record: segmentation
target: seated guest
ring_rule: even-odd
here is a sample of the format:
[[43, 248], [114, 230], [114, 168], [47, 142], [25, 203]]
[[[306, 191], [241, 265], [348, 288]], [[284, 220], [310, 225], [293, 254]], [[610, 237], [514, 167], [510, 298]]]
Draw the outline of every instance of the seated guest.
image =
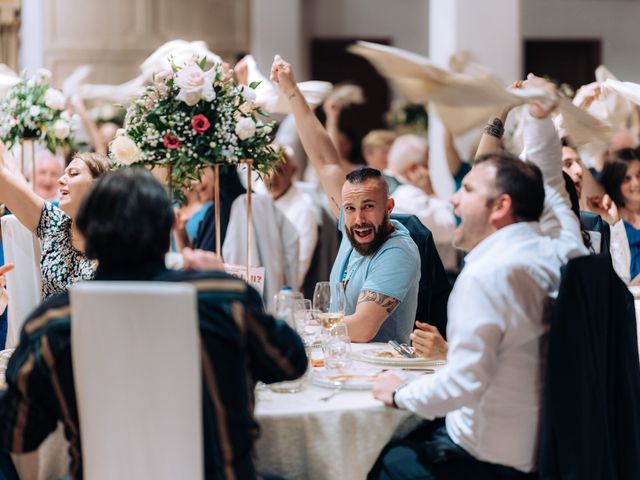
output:
[[[230, 217], [232, 204], [239, 196], [247, 192], [240, 181], [236, 168], [228, 166], [221, 166], [219, 170], [220, 174], [219, 184], [220, 188], [220, 232], [221, 244], [224, 244], [227, 229]], [[211, 251], [215, 251], [216, 247], [216, 233], [215, 210], [212, 205], [205, 213], [198, 227], [196, 235], [191, 244], [194, 248]], [[204, 198], [208, 192], [209, 201], [214, 201], [214, 173], [213, 168], [207, 167], [201, 176], [201, 190]]]
[[372, 130], [362, 139], [361, 146], [363, 156], [365, 163], [368, 167], [376, 169], [381, 171], [389, 187], [390, 194], [393, 194], [394, 190], [399, 186], [400, 181], [388, 171], [388, 156], [389, 150], [396, 137], [394, 132], [387, 130]]
[[42, 241], [42, 254], [40, 262], [42, 277], [42, 296], [45, 298], [64, 291], [70, 286], [78, 281], [91, 279], [94, 274], [94, 265], [83, 253], [83, 246], [74, 221], [80, 203], [97, 179], [110, 169], [110, 160], [103, 155], [92, 153], [79, 153], [75, 155], [58, 181], [60, 196], [59, 207], [36, 194], [21, 176], [11, 171], [9, 165], [12, 161], [11, 156], [4, 144], [0, 143], [0, 198], [23, 225], [35, 234]]
[[582, 192], [584, 169], [579, 155], [576, 148], [572, 145], [567, 137], [561, 137], [562, 151], [562, 160], [563, 170], [571, 179], [575, 187], [578, 199], [580, 199]]
[[[625, 148], [613, 153], [606, 161], [601, 177], [602, 183], [610, 200], [606, 196], [601, 200], [597, 198], [589, 198], [589, 205], [592, 211], [599, 214], [612, 225], [612, 254], [615, 260], [618, 255], [613, 250], [628, 252], [629, 257], [626, 261], [627, 272], [618, 272], [623, 279], [631, 285], [640, 285], [640, 157], [635, 149]], [[623, 235], [614, 235], [616, 230], [624, 231]], [[626, 235], [627, 245], [620, 245]], [[623, 229], [618, 225], [621, 218]]]
[[[373, 391], [375, 397], [390, 406], [407, 409], [429, 420], [446, 415], [445, 427], [431, 428], [426, 435], [392, 445], [382, 454], [369, 478], [438, 478], [438, 472], [456, 472], [456, 478], [528, 479], [536, 468], [538, 435], [542, 403], [543, 341], [548, 329], [544, 315], [560, 284], [560, 268], [570, 259], [587, 253], [581, 238], [578, 220], [570, 208], [561, 169], [561, 146], [548, 110], [535, 103], [530, 107], [524, 137], [528, 162], [499, 151], [479, 157], [463, 181], [462, 187], [451, 199], [461, 223], [454, 233], [454, 244], [468, 253], [464, 267], [449, 298], [447, 337], [449, 341], [446, 366], [435, 375], [421, 377], [408, 383], [394, 374], [379, 378]], [[546, 83], [536, 78], [530, 82], [532, 87]]]
[[428, 161], [429, 149], [427, 141], [422, 137], [411, 134], [399, 136], [389, 150], [388, 163], [389, 171], [401, 181], [401, 185], [394, 191], [393, 196], [395, 203], [394, 213], [415, 214], [432, 233], [437, 247], [445, 265], [449, 269], [454, 269], [456, 264], [456, 257], [450, 247], [453, 231], [456, 225], [455, 219], [451, 206], [445, 201], [438, 198], [432, 187]]
[[339, 227], [343, 234], [342, 242], [330, 276], [331, 282], [341, 282], [345, 287], [347, 303], [345, 320], [351, 340], [355, 342], [383, 341], [394, 340], [404, 342], [408, 341], [415, 317], [420, 270], [420, 258], [419, 253], [407, 230], [399, 222], [389, 219], [395, 203], [388, 193], [388, 187], [379, 170], [364, 168], [350, 172], [344, 181], [346, 172], [341, 166], [340, 159], [335, 147], [324, 128], [313, 113], [296, 85], [290, 65], [277, 56], [272, 67], [271, 76], [289, 102], [296, 121], [302, 143], [319, 176], [333, 212], [339, 219]]
[[[204, 453], [206, 479], [223, 478], [256, 479], [256, 473], [252, 460], [252, 447], [258, 427], [253, 417], [253, 388], [256, 381], [273, 382], [298, 378], [306, 370], [307, 360], [301, 340], [284, 322], [277, 321], [264, 313], [259, 295], [244, 282], [219, 271], [168, 272], [164, 266], [164, 256], [169, 248], [170, 232], [174, 219], [172, 205], [164, 189], [149, 173], [139, 169], [127, 169], [109, 174], [99, 180], [80, 208], [76, 221], [79, 231], [84, 237], [87, 255], [99, 262], [95, 280], [190, 282], [198, 289], [198, 307], [201, 336], [206, 353], [202, 359], [218, 378], [217, 387], [203, 380], [204, 445], [210, 447]], [[68, 293], [47, 299], [25, 322], [20, 343], [9, 364], [6, 376], [8, 388], [0, 398], [0, 450], [21, 453], [35, 450], [56, 427], [58, 420], [64, 424], [71, 455], [71, 477], [76, 480], [82, 478], [82, 460], [78, 416], [73, 379], [70, 308]], [[214, 410], [214, 399], [226, 414], [220, 417]], [[229, 439], [219, 437], [223, 431], [232, 432]], [[237, 321], [246, 328], [244, 334], [239, 334]]]
[[[53, 154], [47, 150], [36, 153], [35, 164], [35, 181], [34, 190], [36, 194], [46, 201], [57, 202], [60, 198], [58, 180], [64, 175], [64, 163], [63, 159]], [[30, 171], [27, 179], [33, 182], [33, 172]]]
[[307, 194], [297, 188], [293, 182], [297, 168], [285, 147], [283, 151], [284, 156], [283, 161], [278, 166], [277, 170], [266, 178], [267, 186], [276, 206], [295, 227], [299, 234], [298, 255], [298, 285], [302, 285], [310, 265], [318, 240], [318, 222], [316, 216], [316, 212], [311, 199]]

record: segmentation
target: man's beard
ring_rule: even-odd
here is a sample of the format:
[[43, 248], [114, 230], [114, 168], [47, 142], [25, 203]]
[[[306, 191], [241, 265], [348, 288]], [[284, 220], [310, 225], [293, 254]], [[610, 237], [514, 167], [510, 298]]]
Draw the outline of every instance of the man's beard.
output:
[[[388, 215], [385, 215], [382, 224], [377, 227], [371, 224], [356, 224], [346, 230], [347, 236], [354, 250], [363, 256], [369, 256], [374, 254], [382, 245], [385, 241], [391, 230], [389, 223], [389, 219]], [[367, 243], [361, 243], [356, 240], [356, 237], [353, 231], [355, 229], [362, 229], [365, 228], [373, 228], [374, 236], [373, 240]]]

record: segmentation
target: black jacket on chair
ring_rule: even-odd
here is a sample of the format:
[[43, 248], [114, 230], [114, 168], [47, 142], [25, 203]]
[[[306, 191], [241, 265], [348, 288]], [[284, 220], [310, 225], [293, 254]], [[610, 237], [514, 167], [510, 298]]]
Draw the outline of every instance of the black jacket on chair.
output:
[[634, 301], [629, 291], [613, 270], [607, 253], [576, 258], [570, 261], [565, 268], [551, 323], [544, 401], [540, 458], [540, 478], [570, 480], [615, 480], [640, 479], [640, 366], [638, 354]]
[[418, 247], [421, 261], [421, 275], [418, 293], [418, 305], [416, 315], [416, 319], [436, 326], [441, 335], [446, 339], [447, 313], [447, 303], [451, 290], [451, 286], [438, 253], [431, 233], [416, 216], [404, 214], [391, 214], [391, 219], [398, 221], [403, 224]]

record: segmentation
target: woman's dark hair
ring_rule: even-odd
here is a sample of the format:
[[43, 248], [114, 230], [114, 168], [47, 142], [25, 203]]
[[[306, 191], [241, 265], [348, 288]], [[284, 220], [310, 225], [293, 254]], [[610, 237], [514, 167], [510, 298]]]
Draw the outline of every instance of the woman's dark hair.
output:
[[605, 164], [602, 172], [601, 181], [607, 193], [618, 207], [624, 207], [624, 199], [621, 193], [620, 187], [623, 182], [630, 164], [634, 161], [640, 160], [638, 153], [635, 149], [629, 148], [624, 148], [607, 155], [605, 159]]
[[543, 211], [545, 194], [542, 174], [539, 168], [533, 163], [521, 160], [517, 157], [507, 152], [497, 152], [477, 157], [474, 162], [474, 166], [485, 162], [496, 168], [495, 183], [498, 195], [505, 194], [511, 196], [513, 217], [517, 221], [538, 221]]
[[595, 253], [595, 250], [591, 241], [591, 238], [582, 221], [580, 215], [579, 197], [574, 183], [570, 176], [565, 171], [562, 172], [566, 189], [568, 193], [571, 205], [571, 209], [578, 219], [583, 243], [591, 253]]
[[169, 196], [165, 190], [149, 172], [136, 168], [128, 168], [106, 174], [98, 179], [82, 203], [75, 221], [78, 228], [85, 240], [85, 253], [89, 258], [98, 260], [101, 267], [110, 270], [130, 270], [161, 262], [170, 245], [170, 232], [174, 222], [174, 214]]

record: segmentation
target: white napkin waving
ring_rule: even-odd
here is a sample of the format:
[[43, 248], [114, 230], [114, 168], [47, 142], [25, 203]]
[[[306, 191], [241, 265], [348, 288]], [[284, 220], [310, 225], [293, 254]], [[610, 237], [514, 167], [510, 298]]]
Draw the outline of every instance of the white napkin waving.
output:
[[[247, 62], [248, 72], [248, 79], [249, 83], [260, 82], [256, 89], [256, 103], [262, 107], [268, 114], [279, 114], [286, 115], [290, 113], [289, 103], [286, 98], [281, 95], [279, 89], [266, 77], [259, 70], [256, 61], [252, 55], [248, 55], [243, 58]], [[331, 90], [332, 84], [328, 82], [318, 81], [306, 81], [297, 84], [302, 94], [305, 98], [308, 104], [313, 108], [322, 103]]]
[[[486, 122], [488, 118], [503, 109], [537, 101], [549, 105], [554, 104], [557, 100], [550, 91], [535, 89], [505, 89], [496, 79], [489, 75], [478, 77], [447, 71], [434, 65], [429, 59], [414, 53], [392, 47], [366, 42], [359, 42], [349, 48], [349, 52], [362, 56], [370, 61], [378, 71], [412, 102], [421, 103], [427, 101], [432, 102], [444, 125], [455, 135], [462, 134]], [[558, 107], [558, 113], [562, 115], [561, 123], [576, 144], [608, 142], [611, 134], [611, 129], [594, 117], [576, 107], [569, 101], [561, 101]]]

